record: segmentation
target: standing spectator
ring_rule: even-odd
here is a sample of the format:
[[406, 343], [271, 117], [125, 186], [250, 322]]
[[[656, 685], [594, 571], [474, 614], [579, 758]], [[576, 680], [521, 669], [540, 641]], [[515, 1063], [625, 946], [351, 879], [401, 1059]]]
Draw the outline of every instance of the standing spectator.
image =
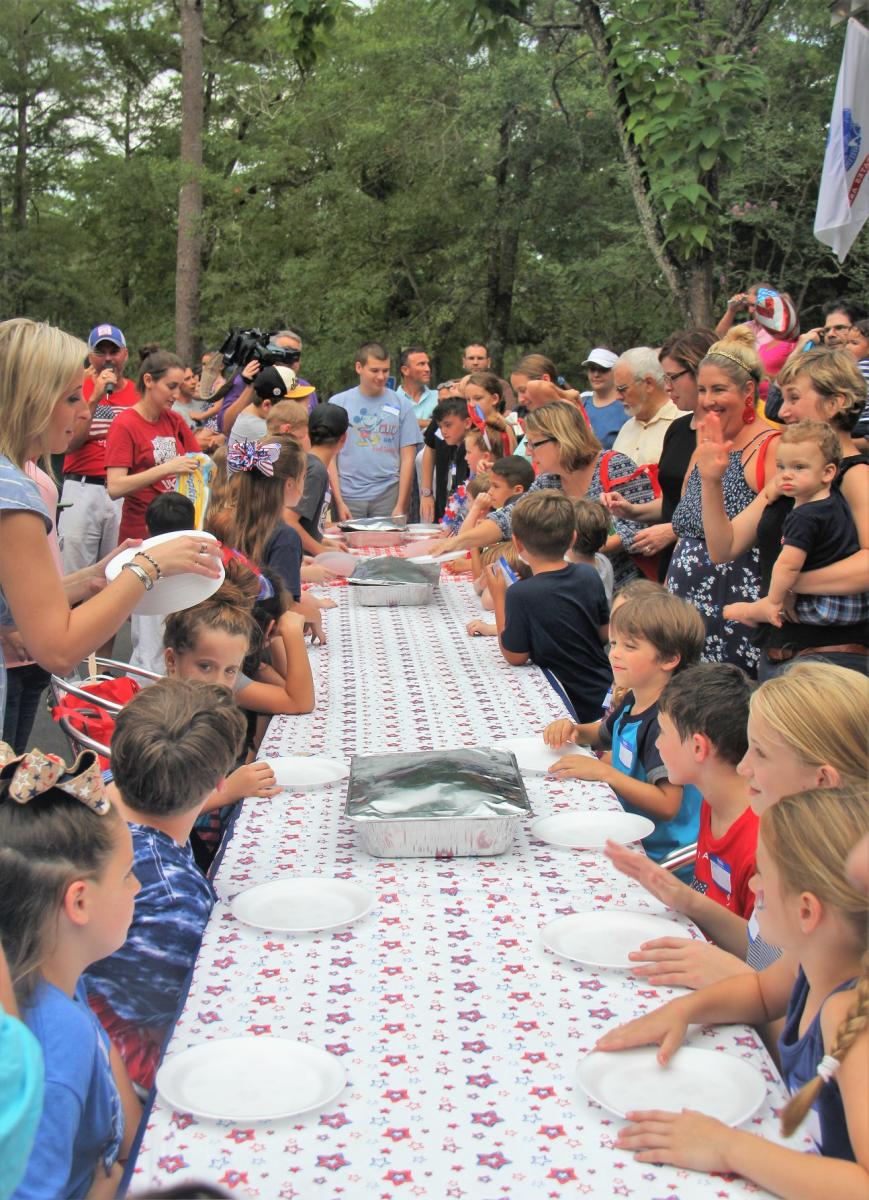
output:
[[423, 440], [412, 403], [386, 387], [390, 364], [388, 352], [380, 342], [368, 342], [359, 349], [354, 367], [360, 380], [357, 386], [335, 395], [329, 401], [347, 410], [349, 420], [348, 441], [337, 457], [341, 497], [355, 518], [407, 515], [410, 500], [416, 453]]
[[[485, 343], [473, 342], [464, 347], [462, 361], [462, 369], [465, 374], [469, 374], [492, 371], [491, 358], [488, 348]], [[517, 406], [517, 400], [510, 383], [506, 380], [499, 377], [502, 398], [505, 406], [503, 412], [513, 412]]]
[[614, 367], [618, 357], [613, 351], [601, 347], [594, 347], [582, 364], [587, 370], [591, 390], [580, 394], [591, 427], [605, 450], [612, 449], [617, 434], [629, 417], [615, 386]]
[[[848, 339], [845, 349], [855, 360], [858, 368], [867, 384], [867, 393], [869, 393], [869, 320], [860, 320], [855, 322], [848, 334]], [[867, 394], [867, 401], [852, 434], [854, 438], [865, 442], [869, 435], [869, 394]]]
[[59, 523], [59, 543], [65, 572], [70, 573], [91, 565], [116, 548], [121, 518], [121, 502], [112, 499], [107, 490], [105, 457], [106, 441], [110, 426], [119, 413], [135, 404], [140, 397], [135, 385], [122, 374], [129, 356], [124, 335], [117, 326], [101, 323], [91, 330], [88, 340], [88, 372], [85, 376], [82, 393], [89, 410], [88, 418], [78, 425], [64, 460], [61, 502], [66, 506]]
[[614, 366], [615, 386], [630, 417], [618, 432], [612, 448], [640, 464], [657, 463], [660, 459], [665, 435], [671, 423], [680, 416], [680, 411], [669, 397], [664, 386], [664, 370], [655, 351], [648, 347], [635, 347], [623, 353]]
[[404, 398], [412, 404], [419, 427], [424, 431], [428, 428], [434, 409], [438, 401], [438, 392], [429, 386], [431, 378], [431, 367], [428, 353], [421, 346], [411, 346], [401, 350], [399, 360], [399, 370], [401, 381], [396, 390], [398, 396]]
[[160, 493], [173, 490], [177, 474], [189, 474], [196, 469], [197, 461], [186, 454], [200, 450], [199, 442], [172, 406], [178, 396], [184, 372], [183, 364], [174, 354], [154, 347], [142, 360], [138, 381], [142, 396], [133, 407], [124, 412], [112, 425], [106, 448], [107, 486], [112, 499], [124, 497], [120, 537], [146, 538], [148, 534], [145, 513], [151, 500]]
[[748, 313], [748, 321], [742, 322], [753, 335], [758, 349], [772, 339], [770, 332], [756, 320], [757, 294], [760, 289], [773, 290], [772, 285], [766, 282], [758, 282], [749, 286], [746, 292], [737, 293], [730, 298], [724, 315], [715, 327], [715, 331], [719, 338], [723, 338], [734, 325], [737, 313], [741, 311]]
[[202, 423], [204, 414], [210, 406], [209, 402], [199, 397], [200, 379], [191, 366], [184, 369], [184, 377], [180, 386], [178, 398], [172, 405], [172, 410], [179, 414], [189, 429], [195, 433], [202, 449], [207, 452], [211, 452], [225, 442], [224, 436], [211, 429], [205, 427]]

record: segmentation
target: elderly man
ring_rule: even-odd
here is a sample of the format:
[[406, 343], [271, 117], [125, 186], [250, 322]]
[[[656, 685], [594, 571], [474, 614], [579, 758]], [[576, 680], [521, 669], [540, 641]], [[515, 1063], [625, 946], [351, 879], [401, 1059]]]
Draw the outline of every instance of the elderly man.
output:
[[613, 367], [615, 388], [630, 417], [617, 433], [612, 449], [628, 456], [639, 465], [659, 462], [664, 438], [670, 424], [682, 414], [664, 390], [664, 373], [655, 351], [648, 347], [635, 347], [623, 353]]

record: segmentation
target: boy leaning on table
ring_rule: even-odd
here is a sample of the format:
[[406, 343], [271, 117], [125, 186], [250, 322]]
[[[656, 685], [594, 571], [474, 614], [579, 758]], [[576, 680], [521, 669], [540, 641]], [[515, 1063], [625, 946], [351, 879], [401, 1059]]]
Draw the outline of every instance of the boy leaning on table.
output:
[[[701, 798], [695, 786], [671, 783], [656, 742], [659, 735], [659, 699], [671, 676], [697, 662], [706, 636], [704, 622], [694, 607], [665, 591], [657, 595], [627, 601], [614, 611], [610, 620], [610, 661], [615, 686], [628, 691], [619, 705], [602, 720], [578, 724], [565, 719], [551, 723], [544, 732], [545, 743], [555, 749], [569, 742], [589, 745], [594, 749], [611, 750], [611, 763], [577, 754], [561, 758], [550, 769], [553, 774], [607, 783], [615, 790], [626, 811], [648, 816], [656, 826], [643, 845], [650, 858], [660, 861], [677, 849], [697, 841]], [[694, 870], [690, 864], [675, 873], [689, 883]]]
[[195, 681], [166, 678], [139, 693], [119, 714], [111, 744], [111, 763], [122, 810], [130, 826], [134, 851], [133, 870], [140, 884], [126, 942], [116, 953], [92, 965], [84, 977], [89, 1003], [117, 1047], [133, 1082], [146, 1090], [152, 1086], [164, 1039], [172, 1024], [214, 903], [214, 891], [195, 863], [188, 837], [204, 802], [232, 768], [246, 733], [245, 719], [227, 688]]

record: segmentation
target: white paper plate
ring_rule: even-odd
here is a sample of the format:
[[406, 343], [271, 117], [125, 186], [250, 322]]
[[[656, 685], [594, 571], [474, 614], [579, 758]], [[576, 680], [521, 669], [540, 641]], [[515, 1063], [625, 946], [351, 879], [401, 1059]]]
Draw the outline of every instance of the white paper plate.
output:
[[334, 1100], [346, 1085], [346, 1074], [338, 1059], [321, 1048], [277, 1037], [251, 1035], [232, 1039], [213, 1039], [167, 1057], [157, 1072], [156, 1086], [163, 1100], [175, 1110], [204, 1118], [237, 1122], [278, 1120], [316, 1110]]
[[581, 912], [559, 918], [543, 927], [540, 932], [544, 946], [559, 956], [590, 967], [623, 970], [633, 967], [627, 956], [646, 941], [667, 936], [686, 936], [686, 931], [674, 921], [644, 913], [611, 910]]
[[552, 765], [561, 758], [570, 755], [588, 754], [587, 750], [574, 744], [568, 744], [557, 750], [553, 750], [544, 743], [542, 735], [504, 739], [491, 743], [493, 748], [511, 752], [515, 755], [520, 771], [537, 774], [547, 774]]
[[320, 786], [336, 782], [349, 776], [350, 768], [346, 763], [336, 760], [313, 756], [298, 755], [275, 758], [266, 760], [273, 769], [278, 787], [290, 790]]
[[[160, 579], [145, 593], [134, 609], [137, 615], [166, 615], [187, 609], [210, 597], [223, 584], [224, 572], [221, 564], [219, 577], [215, 578], [190, 572]], [[138, 552], [180, 537], [192, 537], [198, 540], [213, 542], [217, 540], [209, 533], [197, 530], [161, 534], [144, 540], [140, 546], [126, 550], [115, 556], [105, 568], [106, 579], [110, 582], [119, 575], [125, 563], [130, 562]]]
[[230, 905], [233, 915], [239, 920], [255, 928], [288, 933], [307, 933], [325, 931], [346, 925], [366, 915], [373, 907], [375, 898], [370, 892], [351, 882], [323, 876], [283, 878], [248, 888], [236, 895]]
[[563, 812], [535, 820], [530, 827], [531, 836], [557, 847], [596, 850], [603, 849], [608, 839], [625, 844], [641, 840], [653, 832], [655, 827], [654, 822], [641, 815], [614, 810], [601, 812], [581, 811]]
[[753, 1116], [766, 1098], [766, 1085], [760, 1071], [744, 1060], [723, 1052], [682, 1046], [665, 1067], [660, 1066], [655, 1058], [659, 1047], [651, 1046], [616, 1052], [594, 1051], [579, 1062], [576, 1078], [579, 1087], [604, 1108], [622, 1119], [628, 1111], [660, 1110], [678, 1112], [687, 1107], [715, 1118], [730, 1126], [740, 1125]]
[[461, 558], [466, 556], [467, 550], [456, 550], [444, 554], [435, 556], [431, 554], [426, 554], [408, 557], [406, 561], [422, 564], [428, 564], [436, 562], [442, 563]]
[[358, 556], [352, 555], [348, 552], [336, 551], [326, 551], [316, 556], [314, 564], [336, 572], [341, 576], [345, 577], [350, 575], [358, 565], [360, 560]]

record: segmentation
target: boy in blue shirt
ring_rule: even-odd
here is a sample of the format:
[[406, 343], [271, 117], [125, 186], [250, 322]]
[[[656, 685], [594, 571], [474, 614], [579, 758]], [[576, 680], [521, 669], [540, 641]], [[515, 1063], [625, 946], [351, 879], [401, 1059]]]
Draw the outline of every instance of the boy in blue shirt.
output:
[[[575, 755], [559, 759], [550, 770], [555, 775], [609, 783], [627, 810], [652, 818], [656, 828], [643, 844], [648, 856], [660, 862], [676, 849], [698, 840], [701, 795], [693, 785], [681, 787], [671, 783], [656, 743], [659, 735], [658, 700], [672, 675], [698, 661], [706, 637], [704, 622], [694, 607], [663, 590], [660, 594], [626, 602], [615, 610], [610, 621], [610, 662], [615, 686], [628, 691], [619, 705], [603, 720], [579, 724], [564, 719], [551, 723], [544, 732], [544, 741], [554, 749], [571, 742], [611, 751], [611, 761]], [[693, 876], [692, 864], [676, 873], [688, 883]]]
[[119, 1051], [133, 1082], [146, 1089], [151, 1087], [166, 1033], [170, 1029], [214, 903], [214, 889], [197, 867], [188, 837], [204, 802], [234, 765], [245, 736], [246, 722], [229, 689], [196, 681], [167, 678], [140, 692], [119, 714], [111, 744], [114, 780], [132, 836], [135, 874], [141, 884], [126, 942], [118, 951], [89, 967], [84, 977], [89, 1003]]

